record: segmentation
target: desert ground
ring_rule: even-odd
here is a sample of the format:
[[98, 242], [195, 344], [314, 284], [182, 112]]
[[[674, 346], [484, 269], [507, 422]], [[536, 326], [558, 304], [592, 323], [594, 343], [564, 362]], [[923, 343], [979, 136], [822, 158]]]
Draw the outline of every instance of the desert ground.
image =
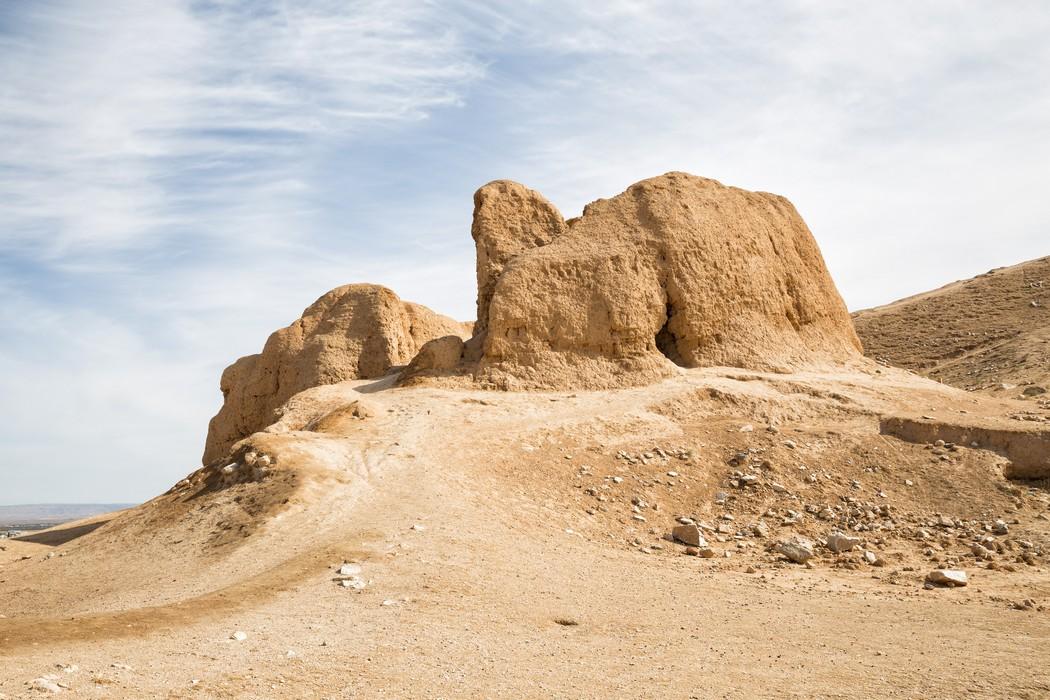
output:
[[[518, 185], [487, 186], [474, 198], [481, 324], [456, 326], [373, 288], [336, 289], [222, 376], [225, 405], [210, 426], [204, 465], [143, 506], [0, 542], [0, 696], [112, 698], [608, 698], [1050, 698], [1050, 398], [1037, 392], [970, 392], [893, 365], [881, 349], [866, 358], [808, 230], [786, 200], [675, 174], [637, 185], [566, 223], [540, 196]], [[721, 294], [745, 277], [764, 277], [783, 295]], [[716, 269], [698, 270], [691, 255], [739, 243]], [[591, 245], [598, 231], [612, 250], [613, 269], [602, 267], [606, 254]], [[536, 310], [520, 320], [530, 293]]]

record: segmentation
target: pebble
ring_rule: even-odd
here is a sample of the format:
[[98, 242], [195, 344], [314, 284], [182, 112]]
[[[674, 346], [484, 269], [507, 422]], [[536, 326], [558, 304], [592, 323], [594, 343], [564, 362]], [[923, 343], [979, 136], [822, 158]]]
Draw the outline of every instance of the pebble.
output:
[[341, 576], [355, 576], [362, 573], [362, 568], [360, 565], [352, 563], [345, 563], [339, 568], [337, 573]]
[[236, 631], [231, 635], [230, 639], [238, 641], [244, 641], [249, 637], [246, 633], [242, 631]]

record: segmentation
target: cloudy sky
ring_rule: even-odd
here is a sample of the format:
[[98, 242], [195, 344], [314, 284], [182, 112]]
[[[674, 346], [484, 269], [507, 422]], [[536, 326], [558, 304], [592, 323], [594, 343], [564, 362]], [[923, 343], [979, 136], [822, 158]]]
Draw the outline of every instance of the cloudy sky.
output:
[[546, 194], [568, 216], [644, 177], [680, 169], [791, 198], [811, 227], [850, 309], [863, 308], [1050, 252], [1050, 40], [1050, 7], [1043, 0], [1007, 2], [592, 2], [427, 2], [423, 0], [37, 0], [0, 5], [0, 502], [143, 501], [198, 466], [207, 420], [222, 402], [217, 383], [222, 366], [260, 348], [266, 336], [331, 287], [354, 281], [379, 282], [447, 314], [470, 320], [474, 301], [471, 194], [496, 177], [516, 179]]

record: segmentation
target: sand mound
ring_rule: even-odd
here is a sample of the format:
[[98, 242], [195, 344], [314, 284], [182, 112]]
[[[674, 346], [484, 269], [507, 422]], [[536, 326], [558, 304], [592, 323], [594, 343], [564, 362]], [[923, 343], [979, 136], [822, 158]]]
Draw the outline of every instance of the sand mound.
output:
[[1050, 389], [1050, 256], [987, 273], [880, 307], [854, 313], [854, 322], [868, 354], [887, 363], [907, 368], [948, 384], [971, 390], [1005, 390], [1019, 394], [1030, 384]]
[[605, 388], [645, 383], [670, 374], [674, 365], [689, 367], [718, 365], [781, 371], [857, 357], [860, 346], [847, 312], [808, 228], [788, 201], [775, 195], [749, 192], [683, 173], [671, 173], [635, 184], [616, 197], [588, 204], [581, 217], [565, 223], [547, 200], [519, 185], [502, 181], [488, 184], [476, 193], [473, 234], [478, 247], [479, 319], [471, 346], [480, 346], [479, 380], [507, 388]]
[[330, 291], [305, 310], [300, 319], [269, 336], [262, 353], [241, 358], [224, 371], [220, 383], [225, 403], [210, 422], [203, 460], [207, 464], [224, 456], [235, 442], [276, 422], [275, 411], [296, 394], [308, 388], [352, 379], [375, 378], [383, 375], [393, 366], [407, 363], [428, 340], [444, 336], [469, 334], [469, 326], [440, 315], [423, 306], [402, 301], [389, 289], [371, 284], [351, 284]]

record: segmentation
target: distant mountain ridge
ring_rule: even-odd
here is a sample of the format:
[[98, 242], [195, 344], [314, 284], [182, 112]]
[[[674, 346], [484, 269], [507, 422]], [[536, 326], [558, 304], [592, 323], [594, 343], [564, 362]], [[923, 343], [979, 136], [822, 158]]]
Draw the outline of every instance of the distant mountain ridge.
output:
[[86, 504], [34, 504], [0, 505], [0, 528], [10, 528], [37, 525], [55, 525], [118, 510], [129, 508], [137, 504], [123, 503], [88, 503]]

